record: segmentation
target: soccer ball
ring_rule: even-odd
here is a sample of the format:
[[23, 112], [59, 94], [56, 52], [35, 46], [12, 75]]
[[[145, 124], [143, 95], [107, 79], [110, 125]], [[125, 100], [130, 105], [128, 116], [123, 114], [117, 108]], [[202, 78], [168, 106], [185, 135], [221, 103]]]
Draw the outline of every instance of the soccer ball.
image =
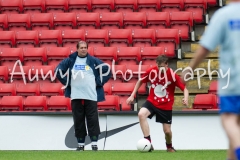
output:
[[144, 138], [140, 139], [137, 143], [137, 149], [141, 152], [148, 152], [150, 150], [151, 146], [151, 145], [150, 141]]

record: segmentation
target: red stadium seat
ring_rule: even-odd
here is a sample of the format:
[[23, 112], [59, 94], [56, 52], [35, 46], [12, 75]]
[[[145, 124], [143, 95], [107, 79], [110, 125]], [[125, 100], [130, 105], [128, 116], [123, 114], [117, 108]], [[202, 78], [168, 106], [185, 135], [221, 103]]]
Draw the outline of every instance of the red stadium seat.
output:
[[117, 49], [118, 64], [137, 64], [139, 63], [141, 59], [140, 48], [138, 47], [121, 47]]
[[7, 14], [0, 14], [0, 31], [7, 30], [8, 28], [8, 21]]
[[146, 25], [148, 29], [161, 29], [168, 28], [168, 27], [170, 23], [170, 17], [168, 12], [148, 12], [150, 13], [146, 13]]
[[68, 0], [45, 0], [45, 4], [46, 12], [54, 13], [58, 13], [67, 12], [68, 10]]
[[94, 56], [100, 59], [106, 63], [107, 63], [111, 66], [113, 62], [113, 59], [116, 63], [117, 59], [117, 48], [115, 47], [97, 47], [95, 48], [94, 49]]
[[39, 43], [38, 38], [38, 32], [36, 31], [18, 31], [15, 33], [16, 47], [21, 48], [19, 47], [24, 48], [30, 48], [38, 46]]
[[18, 66], [14, 68], [10, 68], [8, 74], [9, 72], [9, 83], [13, 83], [17, 84], [21, 83], [20, 84], [29, 82], [29, 77], [32, 78], [31, 71], [31, 67], [29, 66]]
[[70, 99], [63, 96], [51, 96], [47, 101], [47, 109], [50, 110], [61, 110], [70, 111], [71, 109], [71, 104]]
[[18, 59], [19, 61], [20, 59], [21, 64], [23, 61], [23, 49], [21, 48], [1, 48], [0, 50], [1, 58], [0, 56], [1, 65], [3, 66], [7, 66], [8, 68], [12, 68]]
[[0, 39], [0, 48], [10, 48], [15, 46], [15, 32], [13, 31], [0, 31], [0, 36], [1, 34]]
[[23, 110], [26, 111], [46, 111], [47, 109], [47, 101], [46, 96], [28, 96], [24, 101]]
[[54, 29], [57, 30], [57, 29], [59, 30], [63, 30], [72, 29], [76, 27], [76, 14], [74, 13], [53, 13], [53, 19]]
[[1, 9], [1, 14], [12, 14], [17, 13], [15, 14], [22, 13], [23, 9], [23, 7], [22, 0], [1, 0], [1, 1], [0, 5], [1, 3], [0, 11]]
[[53, 14], [51, 13], [34, 13], [36, 14], [31, 14], [30, 16], [31, 22], [31, 26], [32, 30], [48, 30], [53, 28]]
[[105, 83], [103, 87], [104, 89], [104, 94], [107, 95], [112, 95], [112, 83], [106, 82], [108, 83]]
[[170, 57], [176, 57], [177, 53], [181, 53], [181, 49], [178, 49], [178, 45], [180, 44], [179, 35], [179, 30], [177, 29], [159, 29], [157, 30], [156, 31], [156, 46], [161, 47], [164, 49], [164, 53]]
[[[94, 54], [94, 48], [92, 47], [88, 47], [88, 52], [92, 57]], [[73, 52], [76, 50], [76, 49], [72, 50], [70, 51]]]
[[61, 45], [62, 44], [62, 40], [61, 31], [59, 30], [40, 30], [39, 33], [39, 46], [42, 47], [56, 47]]
[[34, 79], [31, 81], [34, 83], [44, 83], [43, 81], [51, 82], [55, 81], [55, 79], [54, 66], [50, 65], [43, 65], [41, 66], [36, 66], [32, 67], [31, 74], [33, 75]]
[[8, 27], [10, 31], [22, 31], [27, 30], [31, 27], [30, 22], [30, 15], [28, 14], [9, 14], [8, 17]]
[[141, 77], [146, 71], [146, 70], [150, 68], [150, 66], [148, 65], [127, 65], [126, 68], [127, 68], [126, 73], [127, 73], [126, 75], [126, 79], [124, 79], [128, 82], [134, 82], [129, 80], [136, 79], [141, 78]]
[[44, 13], [45, 11], [45, 0], [23, 0], [23, 13], [27, 13], [31, 14], [36, 13]]
[[[144, 82], [138, 90], [137, 94], [140, 95], [148, 95], [147, 88], [147, 84], [145, 83]], [[132, 80], [132, 82], [133, 82], [133, 81]], [[135, 82], [135, 84], [136, 84], [136, 83]]]
[[69, 13], [70, 12], [78, 13], [81, 12], [86, 12], [90, 11], [92, 7], [91, 6], [91, 0], [68, 0]]
[[76, 48], [76, 46], [77, 42], [82, 41], [80, 40], [85, 41], [85, 31], [80, 29], [73, 29], [71, 30], [62, 30], [62, 41], [63, 47], [69, 47], [71, 50], [75, 50]]
[[216, 80], [212, 81], [211, 81], [208, 91], [209, 94], [217, 94], [218, 88], [218, 81]]
[[109, 46], [114, 47], [127, 47], [132, 44], [132, 31], [129, 29], [110, 29], [108, 32], [109, 42]]
[[40, 95], [40, 91], [39, 84], [30, 83], [26, 83], [26, 84], [23, 83], [21, 84], [16, 85], [16, 95], [21, 96], [38, 96]]
[[170, 28], [174, 29], [178, 29], [179, 31], [179, 37], [183, 40], [190, 40], [195, 41], [195, 38], [191, 36], [193, 35], [194, 37], [193, 24], [193, 17], [192, 12], [187, 12], [181, 11], [183, 12], [174, 12], [170, 14]]
[[0, 78], [1, 82], [5, 82], [8, 81], [8, 67], [6, 66], [0, 66]]
[[120, 106], [119, 97], [114, 95], [106, 95], [105, 98], [107, 100], [100, 102], [98, 102], [98, 109], [101, 110], [111, 110], [120, 111]]
[[0, 107], [0, 111], [22, 111], [23, 109], [23, 100], [22, 96], [3, 96], [1, 100]]
[[98, 46], [102, 47], [108, 44], [109, 39], [108, 38], [108, 31], [106, 30], [99, 30], [95, 29], [97, 30], [86, 30], [85, 39], [88, 44], [88, 46], [93, 47], [100, 47]]
[[138, 12], [157, 12], [160, 8], [160, 1], [158, 0], [138, 0], [137, 3], [138, 8]]
[[224, 5], [220, 2], [222, 1], [214, 0], [207, 0], [207, 2], [208, 6], [212, 7], [217, 6], [222, 6]]
[[46, 56], [46, 48], [24, 48], [23, 51], [24, 65], [27, 66], [36, 66], [43, 65], [46, 61], [47, 57]]
[[63, 89], [60, 88], [65, 87], [60, 83], [43, 83], [45, 84], [40, 84], [40, 95], [45, 96], [62, 96], [63, 94]]
[[133, 90], [134, 90], [135, 84], [133, 83], [115, 83], [112, 88], [112, 95], [121, 95], [130, 96]]
[[151, 29], [133, 29], [132, 32], [133, 46], [136, 47], [147, 47], [155, 45], [155, 30]]
[[202, 110], [211, 109], [218, 109], [217, 102], [217, 96], [214, 94], [197, 94], [195, 97], [193, 105], [192, 104], [193, 109], [204, 109]]
[[208, 16], [204, 14], [206, 14], [207, 4], [207, 0], [193, 0], [195, 1], [189, 0], [184, 0], [184, 3], [185, 11], [189, 12], [193, 12], [193, 18], [196, 23], [204, 23], [204, 22], [208, 23]]
[[140, 12], [129, 12], [127, 13], [123, 13], [123, 17], [124, 17], [123, 21], [124, 29], [138, 29], [145, 28], [146, 26], [146, 13]]
[[156, 65], [156, 59], [159, 55], [163, 55], [164, 53], [164, 51], [162, 47], [145, 47], [141, 48], [141, 56], [142, 64], [145, 65]]
[[118, 12], [124, 12], [122, 13], [129, 12], [133, 12], [137, 10], [137, 0], [114, 0], [115, 2], [115, 11]]
[[160, 0], [161, 10], [163, 12], [169, 12], [169, 13], [171, 12], [182, 11], [184, 7], [184, 0]]
[[112, 73], [112, 77], [108, 82], [113, 84], [118, 82], [120, 82], [118, 83], [123, 82], [126, 72], [126, 65], [112, 65], [111, 68]]
[[15, 84], [14, 84], [2, 83], [4, 84], [0, 84], [0, 94], [1, 98], [3, 96], [15, 96], [16, 94], [16, 88]]
[[133, 104], [129, 105], [126, 102], [127, 99], [131, 94], [134, 89], [135, 85], [135, 83], [115, 83], [113, 86], [112, 90], [112, 94], [114, 95], [118, 95], [119, 97], [120, 102], [121, 106], [121, 110], [124, 111], [128, 111], [133, 110]]
[[123, 24], [123, 14], [121, 13], [116, 12], [113, 12], [109, 13], [100, 13], [100, 28], [103, 29], [117, 29], [122, 28]]
[[100, 20], [99, 13], [77, 13], [77, 28], [80, 29], [96, 29], [98, 28], [100, 24]]
[[63, 59], [68, 57], [70, 53], [70, 48], [68, 47], [47, 47], [47, 59], [48, 65], [52, 65], [55, 66], [59, 64], [57, 63], [61, 63], [59, 62], [63, 60]]
[[101, 13], [106, 12], [110, 12], [114, 10], [114, 0], [100, 0], [102, 1], [98, 0], [91, 0], [92, 10], [92, 12], [96, 12]]

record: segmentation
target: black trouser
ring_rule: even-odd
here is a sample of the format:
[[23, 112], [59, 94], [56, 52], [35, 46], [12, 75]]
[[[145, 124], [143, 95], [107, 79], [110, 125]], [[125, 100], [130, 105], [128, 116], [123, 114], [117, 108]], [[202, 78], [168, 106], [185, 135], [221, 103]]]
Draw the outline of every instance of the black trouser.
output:
[[73, 99], [75, 100], [71, 100], [71, 104], [73, 116], [74, 123], [75, 133], [76, 138], [84, 138], [87, 134], [85, 122], [85, 116], [88, 130], [88, 135], [91, 136], [98, 136], [100, 133], [99, 119], [98, 114], [97, 103], [96, 101], [77, 99]]

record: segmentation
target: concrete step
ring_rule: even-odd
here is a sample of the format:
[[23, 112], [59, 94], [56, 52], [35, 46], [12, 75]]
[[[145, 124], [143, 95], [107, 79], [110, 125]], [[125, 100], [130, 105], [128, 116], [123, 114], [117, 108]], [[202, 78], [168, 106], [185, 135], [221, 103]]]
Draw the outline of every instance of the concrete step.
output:
[[196, 35], [196, 40], [199, 41], [201, 40], [202, 35]]
[[[208, 64], [209, 66], [209, 70], [214, 73], [211, 74], [214, 75], [218, 75], [216, 74], [218, 73], [212, 71], [217, 70], [218, 70], [219, 66], [219, 60], [217, 59], [206, 59], [198, 65], [197, 69], [199, 69], [199, 75], [202, 75], [204, 72], [205, 69], [205, 77], [207, 74], [208, 76], [210, 72], [208, 72]], [[183, 60], [178, 60], [177, 63], [177, 67], [178, 69], [182, 68], [182, 70], [180, 70], [176, 73], [178, 74], [182, 74], [181, 73], [185, 67], [186, 68], [188, 65], [189, 67], [190, 59], [185, 59]], [[193, 75], [197, 75], [198, 73], [196, 69], [193, 73], [195, 74]]]
[[[182, 104], [182, 99], [185, 97], [183, 96], [178, 95], [180, 96], [176, 96], [175, 95], [174, 100], [173, 110], [181, 110], [187, 108], [186, 106]], [[189, 96], [188, 103], [188, 107], [191, 108], [192, 108], [192, 105], [194, 101], [195, 96]]]
[[[192, 43], [191, 46], [191, 52], [196, 52], [198, 49], [200, 45], [199, 43]], [[218, 52], [219, 50], [218, 46], [213, 52]]]
[[230, 0], [225, 0], [225, 4], [228, 5], [230, 2]]
[[[208, 88], [210, 87], [201, 87], [200, 89], [196, 88], [192, 88], [188, 87], [189, 94], [207, 94], [208, 92]], [[184, 93], [178, 88], [175, 89], [175, 94], [179, 94], [177, 95], [182, 94]]]
[[[185, 52], [183, 55], [183, 56], [185, 59], [189, 59], [193, 58], [195, 53], [193, 52]], [[206, 58], [211, 58], [209, 59], [214, 58], [219, 58], [219, 54], [216, 52], [212, 52], [208, 54]]]

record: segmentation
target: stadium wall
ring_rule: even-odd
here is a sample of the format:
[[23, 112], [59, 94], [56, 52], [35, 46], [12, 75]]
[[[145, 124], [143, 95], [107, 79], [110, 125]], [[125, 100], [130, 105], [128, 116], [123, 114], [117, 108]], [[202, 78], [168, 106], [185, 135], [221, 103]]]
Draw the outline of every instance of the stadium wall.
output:
[[[0, 150], [75, 150], [77, 143], [74, 133], [73, 122], [71, 113], [37, 113], [33, 114], [29, 113], [24, 114], [22, 113], [13, 113], [7, 114], [1, 113], [0, 118]], [[200, 113], [198, 112], [189, 114], [182, 112], [174, 112], [172, 129], [173, 133], [173, 146], [179, 150], [226, 149], [228, 148], [227, 139], [221, 125], [219, 115], [214, 112], [206, 112]], [[136, 144], [139, 139], [143, 137], [138, 121], [137, 112], [131, 112], [129, 113], [123, 113], [119, 114], [115, 113], [104, 113], [99, 115], [101, 132], [100, 139], [98, 143], [99, 150], [136, 150]], [[165, 142], [161, 124], [155, 123], [155, 116], [153, 119], [149, 120], [151, 135], [154, 147], [157, 150], [165, 150]], [[86, 138], [86, 150], [92, 149], [91, 148], [90, 138]]]

